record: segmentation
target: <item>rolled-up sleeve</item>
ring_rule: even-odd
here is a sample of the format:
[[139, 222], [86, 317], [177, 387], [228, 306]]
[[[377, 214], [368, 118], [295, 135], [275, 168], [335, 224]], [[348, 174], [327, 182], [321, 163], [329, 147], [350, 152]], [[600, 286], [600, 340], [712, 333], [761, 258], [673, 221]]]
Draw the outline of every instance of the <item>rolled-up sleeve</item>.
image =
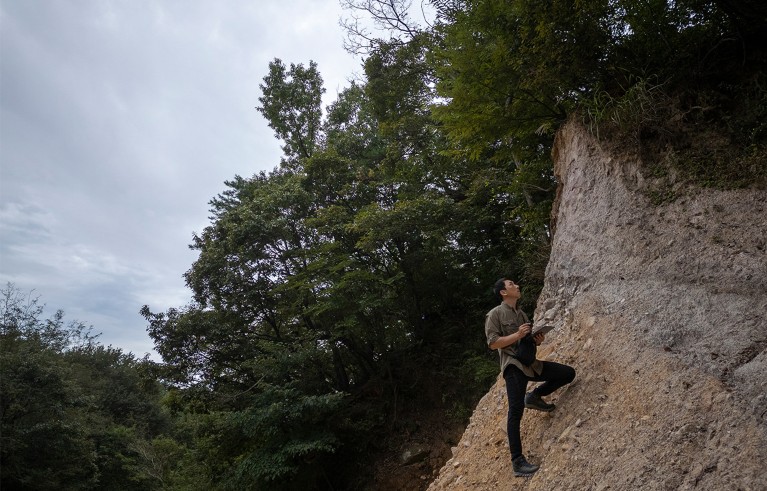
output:
[[501, 328], [499, 319], [495, 310], [489, 312], [486, 316], [485, 323], [485, 332], [488, 346], [489, 346], [499, 339], [498, 338], [502, 336]]

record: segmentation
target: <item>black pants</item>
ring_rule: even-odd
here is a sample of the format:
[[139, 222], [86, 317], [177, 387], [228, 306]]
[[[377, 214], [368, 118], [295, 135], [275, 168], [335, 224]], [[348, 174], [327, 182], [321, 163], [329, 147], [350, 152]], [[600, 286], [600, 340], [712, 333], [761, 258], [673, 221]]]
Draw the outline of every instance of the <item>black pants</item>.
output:
[[543, 369], [540, 375], [533, 377], [528, 377], [514, 365], [507, 366], [503, 374], [505, 380], [509, 407], [507, 423], [507, 431], [512, 460], [523, 454], [520, 433], [520, 425], [524, 409], [524, 399], [528, 381], [541, 381], [545, 382], [533, 390], [534, 394], [541, 397], [549, 395], [559, 388], [573, 381], [575, 377], [575, 370], [570, 366], [553, 362], [542, 361]]

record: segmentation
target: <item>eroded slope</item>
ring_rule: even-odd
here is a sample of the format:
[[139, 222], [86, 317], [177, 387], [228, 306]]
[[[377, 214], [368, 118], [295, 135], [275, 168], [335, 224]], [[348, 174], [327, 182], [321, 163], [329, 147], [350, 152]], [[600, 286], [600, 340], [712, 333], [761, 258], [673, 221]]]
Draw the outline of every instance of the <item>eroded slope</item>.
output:
[[433, 491], [472, 489], [599, 489], [767, 489], [767, 373], [767, 251], [767, 193], [763, 190], [689, 190], [673, 203], [656, 206], [647, 197], [653, 183], [645, 179], [636, 162], [604, 149], [581, 127], [568, 124], [556, 138], [555, 165], [560, 184], [553, 249], [535, 318], [547, 317], [559, 327], [548, 336], [541, 355], [573, 365], [579, 373], [575, 383], [553, 397], [559, 408], [549, 415], [527, 411], [523, 419], [523, 442], [527, 456], [543, 466], [531, 480], [512, 477], [505, 431], [506, 401], [502, 378], [479, 403], [460, 443], [429, 489]]

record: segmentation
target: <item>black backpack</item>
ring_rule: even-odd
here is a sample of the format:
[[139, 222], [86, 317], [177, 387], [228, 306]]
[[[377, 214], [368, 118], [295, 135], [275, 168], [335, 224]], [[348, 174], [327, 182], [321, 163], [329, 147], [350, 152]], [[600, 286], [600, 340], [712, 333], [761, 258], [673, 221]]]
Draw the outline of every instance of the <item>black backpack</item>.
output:
[[516, 357], [520, 362], [526, 366], [531, 366], [536, 359], [537, 351], [537, 346], [531, 334], [528, 334], [517, 343], [516, 350]]

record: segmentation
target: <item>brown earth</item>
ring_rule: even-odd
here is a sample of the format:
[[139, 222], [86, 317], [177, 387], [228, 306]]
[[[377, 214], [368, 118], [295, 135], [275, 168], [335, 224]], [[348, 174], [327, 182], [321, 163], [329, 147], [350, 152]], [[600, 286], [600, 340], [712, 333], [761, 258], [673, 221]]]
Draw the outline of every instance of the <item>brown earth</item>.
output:
[[[512, 476], [505, 426], [507, 402], [502, 378], [479, 403], [461, 439], [428, 490], [435, 491], [522, 489], [533, 490], [767, 490], [767, 259], [767, 192], [757, 189], [724, 191], [694, 188], [669, 181], [678, 200], [654, 206], [647, 196], [659, 183], [644, 176], [638, 160], [602, 147], [583, 128], [571, 123], [557, 135], [554, 166], [561, 186], [555, 211], [556, 231], [544, 289], [534, 317], [557, 326], [543, 344], [540, 357], [570, 364], [579, 372], [575, 382], [549, 398], [559, 407], [552, 413], [524, 412], [521, 435], [528, 459], [542, 466], [534, 477], [526, 479]], [[398, 489], [423, 489], [414, 480]]]

